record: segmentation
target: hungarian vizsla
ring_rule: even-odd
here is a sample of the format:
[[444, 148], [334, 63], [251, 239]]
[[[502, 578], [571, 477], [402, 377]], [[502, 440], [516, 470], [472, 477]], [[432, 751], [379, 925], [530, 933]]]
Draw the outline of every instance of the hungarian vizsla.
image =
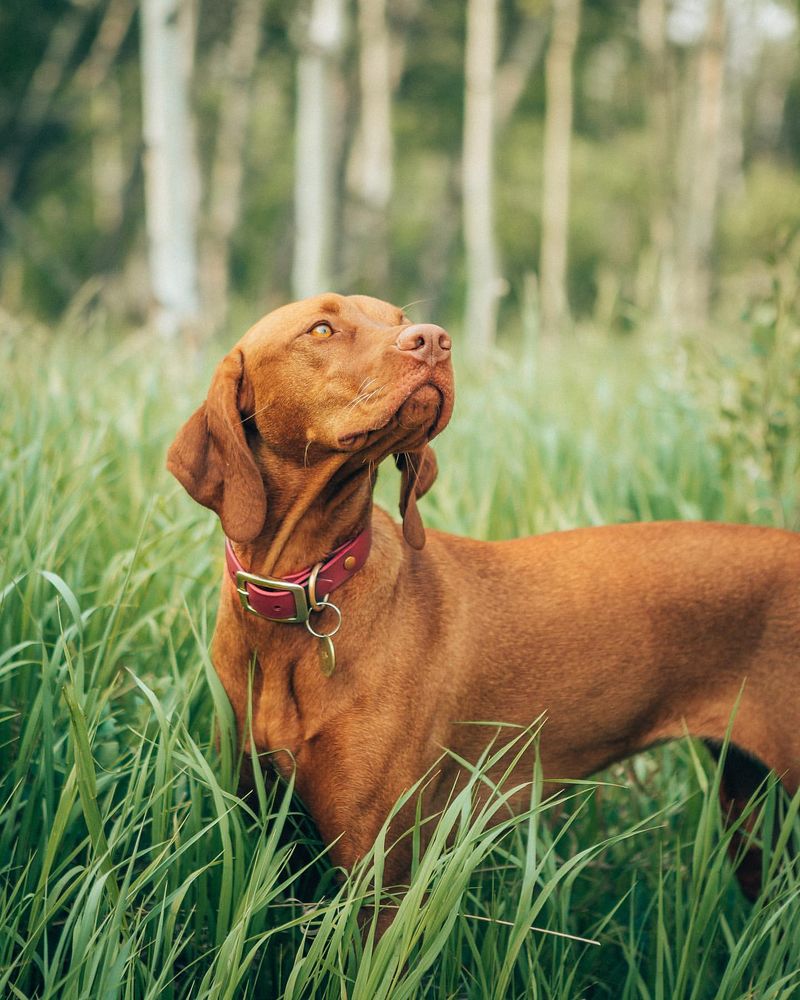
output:
[[[591, 773], [659, 741], [689, 733], [718, 744], [723, 740], [738, 698], [731, 750], [726, 760], [723, 795], [729, 808], [740, 810], [763, 774], [757, 760], [774, 769], [791, 792], [800, 783], [800, 536], [783, 530], [709, 523], [651, 523], [572, 530], [511, 541], [482, 542], [433, 531], [425, 533], [416, 502], [434, 482], [437, 466], [429, 443], [451, 417], [454, 395], [450, 337], [440, 326], [411, 323], [400, 309], [371, 297], [328, 294], [279, 308], [251, 328], [217, 367], [207, 399], [180, 430], [168, 455], [168, 467], [195, 500], [219, 514], [226, 537], [226, 568], [211, 655], [248, 746], [248, 716], [256, 746], [285, 774], [295, 768], [297, 788], [338, 863], [348, 867], [369, 848], [392, 806], [449, 749], [426, 787], [425, 810], [433, 816], [451, 793], [461, 759], [475, 760], [499, 730], [467, 722], [507, 722], [515, 733], [544, 714], [539, 756], [550, 785]], [[378, 464], [390, 455], [401, 468], [401, 527], [372, 503]], [[403, 883], [409, 858], [401, 843], [389, 856], [386, 882]], [[750, 896], [758, 890], [758, 865], [751, 852], [738, 874]], [[253, 662], [252, 705], [248, 707], [249, 675]]]

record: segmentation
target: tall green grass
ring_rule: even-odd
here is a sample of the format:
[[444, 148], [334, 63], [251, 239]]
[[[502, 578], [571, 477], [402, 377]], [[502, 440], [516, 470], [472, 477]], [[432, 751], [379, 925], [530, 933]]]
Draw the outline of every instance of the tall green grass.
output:
[[[531, 775], [529, 810], [510, 820], [502, 809], [509, 787], [501, 784], [477, 816], [468, 790], [453, 799], [428, 851], [417, 860], [411, 890], [397, 898], [382, 884], [386, 834], [349, 878], [336, 873], [290, 786], [260, 784], [253, 801], [235, 796], [239, 766], [230, 710], [207, 655], [221, 573], [221, 532], [163, 472], [163, 453], [177, 427], [201, 399], [219, 347], [192, 361], [144, 337], [115, 338], [91, 321], [56, 333], [12, 325], [0, 337], [0, 997], [65, 998], [380, 997], [784, 998], [800, 994], [800, 874], [782, 844], [800, 835], [796, 802], [788, 803], [773, 784], [760, 792], [762, 836], [769, 889], [753, 908], [741, 898], [726, 853], [715, 788], [719, 774], [689, 741], [641, 756], [543, 803], [539, 775]], [[583, 336], [574, 345], [540, 352], [537, 362], [499, 355], [489, 371], [460, 371], [453, 424], [437, 444], [440, 481], [424, 504], [427, 524], [480, 537], [508, 536], [620, 519], [713, 517], [794, 526], [798, 483], [797, 329], [785, 317], [751, 321], [751, 339], [730, 362], [717, 352]], [[379, 902], [398, 908], [391, 929], [377, 941], [372, 922]], [[395, 509], [397, 480], [382, 474], [379, 500]], [[775, 848], [762, 832], [776, 815], [781, 833]]]

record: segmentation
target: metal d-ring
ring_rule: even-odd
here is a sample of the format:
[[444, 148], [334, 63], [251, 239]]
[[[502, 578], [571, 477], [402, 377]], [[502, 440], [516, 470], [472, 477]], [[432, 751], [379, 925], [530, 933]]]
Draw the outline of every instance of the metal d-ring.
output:
[[322, 610], [326, 605], [328, 594], [324, 595], [320, 601], [316, 596], [316, 583], [318, 575], [323, 565], [323, 562], [318, 562], [312, 569], [307, 584], [308, 600], [311, 610], [318, 612]]
[[312, 610], [316, 612], [329, 608], [335, 612], [338, 617], [338, 621], [333, 630], [327, 633], [322, 633], [315, 630], [310, 623], [310, 618], [306, 620], [305, 624], [308, 631], [314, 636], [320, 639], [331, 638], [337, 634], [342, 624], [342, 614], [340, 609], [334, 604], [329, 602], [326, 597], [323, 601], [318, 603], [318, 607], [312, 607]]

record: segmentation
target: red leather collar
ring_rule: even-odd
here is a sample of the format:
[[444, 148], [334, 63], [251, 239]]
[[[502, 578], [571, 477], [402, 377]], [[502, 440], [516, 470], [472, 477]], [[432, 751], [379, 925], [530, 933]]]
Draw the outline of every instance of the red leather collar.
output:
[[[247, 572], [241, 564], [234, 551], [230, 540], [226, 538], [225, 549], [227, 569], [235, 585], [243, 606], [253, 613], [272, 621], [292, 623], [307, 621], [311, 608], [308, 586], [314, 567], [310, 567], [282, 578], [274, 579]], [[371, 526], [367, 526], [358, 536], [338, 547], [319, 567], [314, 588], [317, 601], [321, 602], [323, 598], [347, 581], [364, 565], [371, 547]]]

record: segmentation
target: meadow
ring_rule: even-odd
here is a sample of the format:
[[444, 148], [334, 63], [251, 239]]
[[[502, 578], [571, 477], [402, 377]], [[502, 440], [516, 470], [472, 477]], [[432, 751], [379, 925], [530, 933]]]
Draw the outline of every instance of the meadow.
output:
[[[222, 536], [215, 517], [193, 504], [163, 469], [165, 451], [176, 429], [202, 398], [220, 343], [196, 359], [144, 334], [117, 336], [99, 315], [67, 318], [58, 332], [3, 318], [0, 333], [0, 525], [0, 996], [19, 998], [472, 998], [612, 998], [622, 1000], [800, 997], [800, 866], [782, 848], [800, 845], [798, 806], [770, 783], [753, 802], [757, 839], [777, 821], [778, 839], [764, 838], [767, 891], [752, 907], [740, 894], [730, 863], [717, 798], [718, 774], [701, 747], [688, 740], [649, 752], [569, 789], [557, 804], [541, 800], [540, 775], [532, 775], [530, 810], [491, 826], [492, 815], [502, 815], [503, 785], [480, 815], [470, 816], [469, 789], [452, 802], [384, 938], [361, 932], [382, 897], [383, 840], [349, 878], [334, 871], [290, 786], [260, 787], [252, 803], [236, 798], [237, 757], [229, 707], [207, 658], [222, 564]], [[742, 320], [736, 337], [674, 341], [649, 331], [619, 339], [587, 329], [562, 345], [510, 344], [481, 370], [459, 367], [456, 415], [436, 446], [441, 476], [421, 507], [427, 526], [489, 538], [636, 519], [705, 518], [800, 527], [800, 325], [780, 297], [760, 303]], [[378, 501], [395, 512], [398, 480], [385, 468], [378, 482]]]

